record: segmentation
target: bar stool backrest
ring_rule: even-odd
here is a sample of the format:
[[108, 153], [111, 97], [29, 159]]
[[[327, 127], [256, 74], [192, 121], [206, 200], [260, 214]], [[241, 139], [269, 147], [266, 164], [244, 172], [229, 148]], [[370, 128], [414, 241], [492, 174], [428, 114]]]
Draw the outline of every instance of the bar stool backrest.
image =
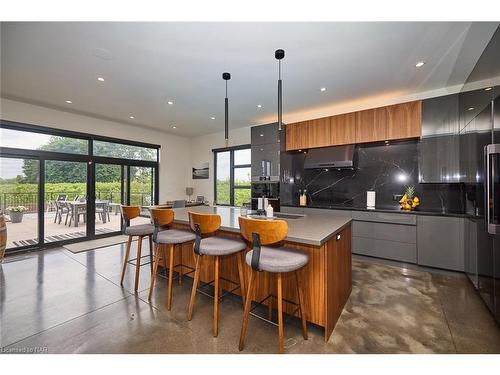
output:
[[190, 225], [191, 229], [195, 232], [196, 236], [194, 247], [194, 252], [199, 255], [200, 253], [200, 246], [202, 237], [215, 233], [220, 227], [221, 223], [221, 217], [216, 214], [204, 214], [192, 212], [188, 212]]
[[283, 220], [262, 220], [239, 216], [239, 221], [241, 235], [249, 242], [253, 244], [254, 240], [253, 234], [258, 234], [261, 245], [270, 245], [282, 241], [286, 236], [288, 232], [288, 223]]
[[205, 214], [192, 212], [188, 212], [189, 216], [190, 226], [193, 231], [197, 232], [197, 225], [199, 228], [200, 234], [204, 235], [216, 232], [220, 228], [221, 222], [221, 217], [216, 214]]
[[167, 229], [166, 227], [173, 222], [175, 216], [175, 212], [171, 209], [160, 209], [150, 208], [151, 218], [154, 225], [153, 240], [155, 242], [157, 242], [157, 237], [159, 232], [163, 229]]
[[277, 243], [283, 240], [286, 236], [288, 232], [288, 223], [283, 220], [262, 220], [249, 218], [240, 216], [239, 219], [240, 231], [242, 235], [252, 246], [253, 251], [251, 261], [251, 267], [258, 272], [259, 266], [261, 249], [261, 245], [269, 245]]
[[128, 227], [130, 224], [130, 220], [135, 218], [139, 216], [141, 211], [141, 210], [140, 206], [130, 206], [120, 205], [122, 216], [124, 223], [124, 227]]

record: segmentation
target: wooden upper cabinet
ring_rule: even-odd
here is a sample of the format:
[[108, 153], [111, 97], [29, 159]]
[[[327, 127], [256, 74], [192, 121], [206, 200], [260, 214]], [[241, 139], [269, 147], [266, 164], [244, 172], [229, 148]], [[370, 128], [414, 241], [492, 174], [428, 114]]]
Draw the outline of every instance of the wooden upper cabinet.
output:
[[421, 101], [414, 101], [385, 107], [387, 119], [387, 139], [396, 139], [417, 138], [421, 136]]
[[382, 141], [387, 139], [386, 118], [386, 111], [382, 108], [375, 108], [377, 109], [372, 109], [356, 112], [356, 143], [364, 143]]
[[421, 100], [405, 103], [350, 113], [291, 124], [286, 125], [286, 150], [294, 150], [348, 144], [376, 142], [388, 140], [419, 138], [421, 134]]
[[295, 123], [286, 125], [286, 150], [293, 150], [304, 149], [308, 148], [308, 131], [309, 133], [308, 124], [309, 121], [305, 121], [303, 122]]
[[331, 117], [327, 117], [308, 121], [308, 148], [322, 147], [331, 146]]
[[348, 113], [346, 114], [338, 115], [330, 117], [330, 138], [329, 145], [335, 145], [352, 144], [356, 143], [356, 113]]

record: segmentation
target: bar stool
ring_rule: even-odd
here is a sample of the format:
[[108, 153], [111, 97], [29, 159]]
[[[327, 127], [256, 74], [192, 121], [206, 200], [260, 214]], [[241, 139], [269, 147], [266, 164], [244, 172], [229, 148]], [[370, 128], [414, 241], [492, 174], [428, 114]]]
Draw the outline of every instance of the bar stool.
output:
[[[125, 258], [122, 270], [120, 285], [123, 285], [124, 276], [129, 259], [131, 245], [134, 235], [138, 237], [137, 251], [135, 268], [135, 283], [134, 292], [138, 290], [139, 277], [141, 262], [142, 244], [143, 238], [147, 236], [149, 238], [150, 258], [152, 260], [152, 238], [154, 227], [152, 224], [129, 225], [131, 220], [140, 216], [141, 209], [140, 206], [127, 206], [121, 205], [122, 216], [124, 223], [124, 234], [128, 236]], [[150, 260], [150, 267], [152, 271], [152, 263]]]
[[[196, 234], [196, 239], [194, 247], [194, 251], [197, 256], [196, 259], [195, 273], [188, 313], [188, 320], [192, 319], [194, 304], [200, 276], [201, 262], [203, 256], [214, 257], [215, 262], [214, 271], [214, 280], [204, 285], [214, 284], [213, 329], [213, 336], [218, 337], [218, 318], [219, 312], [218, 308], [219, 300], [222, 296], [219, 296], [219, 283], [220, 279], [238, 286], [228, 292], [232, 292], [240, 287], [243, 302], [245, 293], [243, 272], [242, 251], [246, 249], [246, 242], [215, 236], [215, 232], [220, 228], [221, 220], [221, 216], [214, 214], [204, 214], [189, 212], [190, 227]], [[230, 280], [223, 278], [219, 276], [221, 257], [225, 257], [235, 255], [237, 259], [238, 270], [240, 283], [239, 285]]]
[[243, 237], [252, 244], [253, 249], [246, 254], [246, 262], [251, 268], [251, 272], [248, 285], [239, 345], [239, 351], [243, 350], [248, 324], [248, 318], [255, 288], [255, 279], [258, 272], [266, 272], [277, 275], [277, 296], [278, 320], [279, 352], [283, 353], [283, 273], [294, 272], [298, 298], [298, 309], [300, 312], [303, 338], [307, 340], [307, 329], [304, 305], [304, 295], [299, 277], [298, 270], [307, 265], [309, 259], [308, 255], [302, 252], [281, 247], [262, 246], [265, 245], [277, 244], [285, 238], [288, 232], [288, 223], [283, 220], [261, 220], [248, 218], [239, 216], [239, 220], [240, 230]]
[[[192, 232], [184, 230], [174, 229], [168, 229], [168, 226], [173, 222], [175, 215], [174, 211], [170, 209], [151, 209], [151, 214], [154, 224], [153, 242], [156, 244], [155, 258], [148, 299], [151, 300], [152, 294], [157, 274], [159, 264], [161, 259], [167, 259], [167, 246], [169, 250], [169, 265], [168, 288], [168, 294], [167, 309], [171, 311], [173, 282], [173, 272], [175, 267], [180, 266], [179, 277], [179, 283], [181, 282], [182, 274], [182, 268], [186, 266], [182, 264], [182, 244], [194, 241], [196, 237]], [[180, 258], [180, 263], [174, 266], [174, 256], [176, 245], [178, 245]]]

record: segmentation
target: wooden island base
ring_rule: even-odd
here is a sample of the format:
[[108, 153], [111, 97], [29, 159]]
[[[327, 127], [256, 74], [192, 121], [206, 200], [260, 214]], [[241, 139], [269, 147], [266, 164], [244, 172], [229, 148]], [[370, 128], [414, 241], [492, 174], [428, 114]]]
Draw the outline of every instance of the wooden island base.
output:
[[[328, 341], [339, 317], [349, 297], [352, 287], [351, 225], [350, 223], [341, 229], [330, 239], [319, 246], [285, 241], [283, 247], [302, 250], [310, 255], [309, 264], [299, 271], [305, 299], [306, 320], [324, 328], [325, 341]], [[261, 301], [270, 293], [276, 296], [276, 282], [269, 273], [258, 273], [256, 280], [256, 290], [253, 301]], [[238, 269], [236, 255], [221, 258], [220, 277], [227, 279], [239, 284]], [[194, 268], [195, 260], [192, 245], [188, 243], [182, 246], [182, 252], [176, 249], [175, 254], [174, 264], [182, 264]], [[283, 274], [283, 298], [296, 303], [298, 302], [294, 273]], [[200, 280], [205, 283], [213, 280], [214, 270], [214, 262], [213, 257], [202, 257], [202, 269], [200, 275]], [[238, 233], [221, 230], [216, 235], [232, 238], [242, 239]], [[283, 309], [285, 313], [290, 314], [295, 311], [296, 306], [284, 301]], [[220, 286], [225, 290], [231, 290], [236, 286], [220, 279]], [[244, 270], [246, 287], [251, 269], [245, 263]], [[174, 223], [173, 227], [185, 229], [189, 229], [188, 225], [180, 223]], [[190, 271], [187, 267], [176, 267], [175, 270], [185, 273]], [[237, 289], [233, 293], [241, 296], [241, 290]], [[272, 299], [268, 299], [265, 304], [272, 303]], [[175, 304], [175, 287], [174, 289], [173, 303]], [[193, 276], [192, 272], [189, 276]]]

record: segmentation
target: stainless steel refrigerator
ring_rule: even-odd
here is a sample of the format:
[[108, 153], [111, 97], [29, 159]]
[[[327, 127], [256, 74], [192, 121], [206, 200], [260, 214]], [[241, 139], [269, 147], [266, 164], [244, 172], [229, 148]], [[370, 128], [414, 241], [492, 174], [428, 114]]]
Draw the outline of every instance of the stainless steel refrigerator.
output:
[[461, 159], [465, 162], [461, 164], [469, 167], [463, 169], [466, 180], [466, 197], [468, 218], [466, 234], [466, 270], [469, 277], [499, 324], [500, 322], [500, 97], [493, 97], [487, 106], [483, 108], [469, 121], [461, 133]]

